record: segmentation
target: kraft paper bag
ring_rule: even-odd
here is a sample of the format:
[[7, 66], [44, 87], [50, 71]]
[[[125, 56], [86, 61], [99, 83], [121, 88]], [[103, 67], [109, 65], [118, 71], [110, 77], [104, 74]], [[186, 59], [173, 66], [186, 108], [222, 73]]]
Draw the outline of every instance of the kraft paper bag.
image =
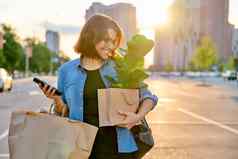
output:
[[112, 126], [116, 125], [121, 124], [125, 117], [119, 114], [118, 111], [131, 112], [136, 112], [138, 108], [139, 104], [139, 90], [137, 89], [130, 89], [112, 88], [108, 88], [106, 89], [98, 89], [98, 103], [99, 121], [99, 125], [100, 127], [105, 126]]
[[78, 121], [69, 120], [69, 119], [47, 114], [23, 111], [16, 111], [12, 112], [8, 138], [10, 157], [10, 159], [88, 159], [91, 152], [94, 141], [98, 128], [88, 124]]

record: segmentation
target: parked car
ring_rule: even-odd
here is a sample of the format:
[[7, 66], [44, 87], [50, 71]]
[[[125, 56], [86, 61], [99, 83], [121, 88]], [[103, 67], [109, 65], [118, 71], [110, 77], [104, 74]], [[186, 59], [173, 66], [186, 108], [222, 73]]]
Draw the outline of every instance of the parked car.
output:
[[230, 75], [230, 77], [229, 75], [227, 79], [230, 80], [236, 80], [237, 78], [236, 72], [232, 72]]
[[10, 91], [12, 88], [13, 82], [12, 78], [4, 68], [0, 68], [0, 92], [5, 91]]
[[234, 71], [227, 70], [226, 72], [222, 73], [222, 77], [225, 79], [230, 80], [236, 80], [237, 78], [237, 73]]

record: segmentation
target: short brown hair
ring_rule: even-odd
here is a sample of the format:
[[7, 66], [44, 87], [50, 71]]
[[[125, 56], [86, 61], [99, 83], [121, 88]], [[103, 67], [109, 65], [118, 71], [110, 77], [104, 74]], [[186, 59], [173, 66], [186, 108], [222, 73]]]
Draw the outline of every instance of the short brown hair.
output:
[[88, 20], [82, 29], [80, 36], [75, 46], [74, 47], [75, 52], [76, 52], [82, 55], [83, 56], [91, 57], [94, 58], [99, 56], [96, 50], [95, 45], [98, 42], [105, 39], [105, 37], [108, 34], [107, 29], [111, 28], [112, 29], [115, 31], [116, 31], [118, 40], [117, 47], [119, 46], [122, 41], [123, 35], [123, 34], [122, 30], [117, 22], [110, 17], [102, 14], [96, 14], [88, 19]]

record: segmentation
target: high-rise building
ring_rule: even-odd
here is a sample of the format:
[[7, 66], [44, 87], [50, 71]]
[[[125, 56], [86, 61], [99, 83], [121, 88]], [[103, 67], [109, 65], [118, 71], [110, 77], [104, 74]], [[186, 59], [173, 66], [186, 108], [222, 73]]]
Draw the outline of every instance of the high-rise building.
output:
[[200, 0], [176, 0], [170, 9], [170, 23], [164, 26], [160, 26], [156, 31], [156, 35], [155, 39], [156, 43], [155, 46], [154, 63], [156, 67], [162, 69], [168, 65], [172, 65], [174, 69], [179, 70], [187, 67], [192, 57], [195, 48], [197, 44], [199, 39], [200, 27]]
[[48, 30], [46, 32], [46, 44], [50, 51], [51, 50], [53, 52], [59, 53], [60, 47], [60, 38], [59, 33], [54, 31]]
[[[217, 50], [218, 55], [219, 59], [224, 61], [228, 59], [228, 57], [232, 55], [232, 35], [233, 25], [228, 23], [228, 16], [229, 0], [175, 0], [174, 4], [180, 11], [185, 13], [183, 14], [177, 14], [177, 18], [171, 21], [175, 21], [173, 24], [169, 23], [166, 29], [162, 28], [158, 28], [156, 35], [156, 43], [154, 61], [155, 65], [162, 69], [168, 62], [173, 65], [176, 70], [186, 68], [191, 60], [192, 57], [199, 41], [203, 36], [209, 36], [214, 43]], [[172, 14], [176, 14], [176, 10], [171, 9]]]
[[214, 42], [218, 52], [219, 58], [224, 61], [228, 59], [228, 57], [232, 55], [232, 31], [233, 26], [228, 22], [229, 4], [229, 0], [201, 0], [201, 5], [200, 9], [201, 17], [200, 27], [201, 27], [200, 35], [207, 35], [211, 37]]
[[93, 15], [99, 13], [101, 13], [109, 16], [116, 20], [122, 28], [124, 32], [125, 36], [125, 41], [129, 39], [135, 34], [137, 33], [136, 13], [136, 9], [132, 4], [126, 3], [118, 3], [110, 5], [105, 5], [101, 3], [97, 2], [94, 2], [86, 11], [85, 19], [87, 20]]
[[238, 29], [237, 28], [233, 30], [232, 45], [232, 47], [233, 57], [238, 58]]

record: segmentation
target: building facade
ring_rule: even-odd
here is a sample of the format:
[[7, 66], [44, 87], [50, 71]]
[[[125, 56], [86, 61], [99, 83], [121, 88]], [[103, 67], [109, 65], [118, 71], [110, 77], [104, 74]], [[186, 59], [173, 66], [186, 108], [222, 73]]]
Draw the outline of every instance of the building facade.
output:
[[46, 41], [46, 44], [49, 50], [53, 52], [59, 53], [60, 47], [60, 38], [59, 33], [54, 31], [48, 30], [47, 29], [45, 37]]
[[97, 2], [94, 2], [86, 11], [85, 19], [87, 20], [93, 15], [99, 13], [101, 13], [109, 16], [116, 20], [122, 28], [124, 32], [125, 37], [125, 41], [126, 41], [132, 37], [133, 35], [137, 33], [136, 11], [136, 9], [132, 4], [124, 3], [118, 3], [110, 5], [105, 5], [101, 3]]
[[200, 21], [201, 30], [200, 32], [201, 36], [206, 35], [210, 36], [214, 42], [218, 53], [219, 58], [223, 61], [227, 60], [232, 54], [232, 34], [233, 26], [228, 22], [229, 4], [229, 0], [201, 0], [201, 5], [200, 9], [201, 15], [201, 23]]
[[232, 47], [233, 57], [238, 58], [238, 28], [234, 29], [233, 30], [233, 34], [232, 43]]
[[199, 39], [200, 27], [200, 0], [179, 0], [174, 2], [170, 9], [170, 22], [164, 26], [160, 26], [156, 31], [155, 41], [156, 41], [154, 57], [154, 63], [157, 68], [162, 69], [168, 65], [172, 65], [175, 70], [183, 69], [187, 67], [192, 57], [195, 48], [197, 44]]
[[[173, 15], [172, 18], [172, 23], [167, 24], [166, 29], [160, 27], [156, 31], [156, 44], [154, 56], [154, 62], [158, 69], [162, 69], [169, 63], [173, 65], [175, 70], [184, 69], [188, 67], [200, 39], [204, 36], [209, 36], [214, 43], [220, 60], [225, 61], [232, 55], [232, 39], [233, 25], [228, 23], [228, 16], [229, 0], [176, 0], [172, 6], [170, 11], [172, 15], [175, 14], [177, 18], [173, 20]], [[176, 13], [176, 9], [180, 12], [184, 12], [184, 14], [177, 14]]]

